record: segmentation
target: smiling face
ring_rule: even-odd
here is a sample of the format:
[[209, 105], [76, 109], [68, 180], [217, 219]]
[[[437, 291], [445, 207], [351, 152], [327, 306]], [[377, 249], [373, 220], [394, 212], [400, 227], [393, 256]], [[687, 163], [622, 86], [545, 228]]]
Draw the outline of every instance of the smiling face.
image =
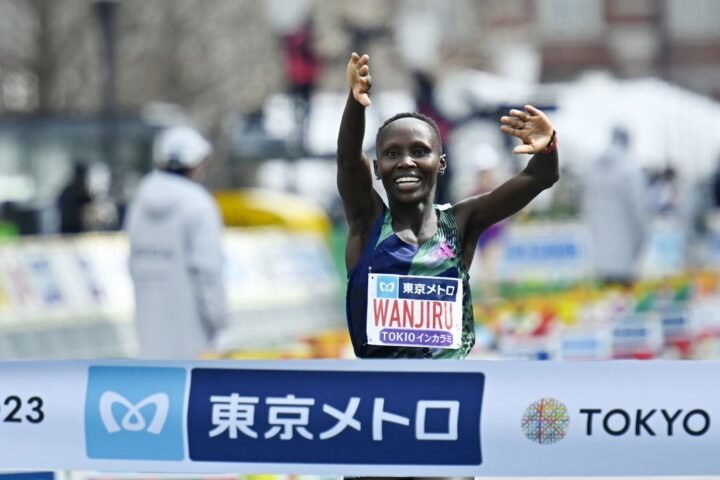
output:
[[374, 163], [376, 175], [381, 179], [389, 197], [402, 203], [416, 203], [434, 199], [438, 173], [446, 168], [445, 156], [441, 154], [441, 145], [438, 137], [433, 128], [423, 120], [411, 117], [404, 117], [391, 122], [380, 133], [377, 144], [377, 159]]

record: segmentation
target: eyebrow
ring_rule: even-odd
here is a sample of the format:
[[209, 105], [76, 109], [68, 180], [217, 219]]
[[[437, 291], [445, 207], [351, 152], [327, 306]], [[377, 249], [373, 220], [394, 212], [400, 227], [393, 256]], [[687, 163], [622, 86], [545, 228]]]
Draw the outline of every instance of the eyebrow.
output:
[[400, 148], [400, 147], [399, 143], [394, 142], [383, 145], [382, 149], [379, 149], [380, 153], [385, 153], [390, 150]]
[[[408, 143], [410, 148], [421, 146], [432, 150], [433, 146], [432, 147], [433, 141], [428, 141], [420, 139], [415, 139]], [[385, 145], [383, 147], [382, 151], [392, 148], [399, 148], [405, 142], [400, 142], [392, 140]]]
[[431, 151], [433, 150], [432, 142], [427, 142], [420, 140], [416, 140], [411, 143], [411, 148], [414, 147], [422, 147], [427, 149]]

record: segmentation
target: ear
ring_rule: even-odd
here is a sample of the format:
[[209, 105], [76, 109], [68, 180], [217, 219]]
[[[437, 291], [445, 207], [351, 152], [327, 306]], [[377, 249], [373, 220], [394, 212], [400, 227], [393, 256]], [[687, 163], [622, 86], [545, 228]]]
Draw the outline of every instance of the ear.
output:
[[446, 154], [441, 154], [439, 160], [439, 174], [442, 175], [445, 173], [447, 166], [447, 159]]
[[378, 170], [378, 164], [376, 159], [373, 159], [373, 171], [376, 178], [377, 180], [378, 178], [379, 181], [380, 177]]

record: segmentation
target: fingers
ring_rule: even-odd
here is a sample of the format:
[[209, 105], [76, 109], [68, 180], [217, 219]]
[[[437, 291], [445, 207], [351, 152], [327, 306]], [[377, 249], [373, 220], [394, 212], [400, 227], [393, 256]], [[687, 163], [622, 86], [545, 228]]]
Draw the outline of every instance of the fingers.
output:
[[346, 74], [346, 79], [348, 84], [352, 90], [357, 101], [366, 106], [370, 103], [366, 94], [362, 99], [359, 95], [368, 93], [372, 84], [369, 67], [369, 56], [366, 54], [360, 56], [357, 52], [353, 52], [348, 63]]
[[512, 152], [515, 154], [533, 154], [534, 150], [532, 146], [527, 144], [523, 144], [517, 146], [513, 148]]
[[509, 112], [510, 115], [516, 118], [520, 119], [524, 121], [529, 121], [533, 117], [545, 117], [545, 114], [540, 110], [533, 106], [528, 104], [524, 106], [524, 111], [516, 109], [511, 109]]
[[544, 116], [544, 113], [540, 110], [533, 106], [528, 104], [524, 106], [525, 110], [532, 115], [539, 116]]
[[501, 116], [500, 120], [503, 125], [511, 127], [517, 129], [521, 129], [525, 126], [525, 122], [515, 117]]
[[[524, 134], [521, 130], [514, 128], [508, 125], [502, 125], [500, 128], [503, 133], [519, 138], [525, 142]], [[513, 153], [518, 154], [530, 154], [534, 153], [533, 145], [523, 143], [523, 144], [516, 146], [512, 151]], [[508, 120], [515, 121], [517, 120], [510, 119]]]
[[545, 113], [531, 105], [525, 105], [525, 110], [531, 114], [530, 118], [532, 123], [532, 128], [536, 131], [543, 134], [550, 136], [554, 130], [552, 123]]
[[506, 125], [501, 125], [500, 129], [503, 133], [514, 136], [520, 138], [524, 135], [523, 134], [522, 130], [514, 128], [510, 126]]
[[368, 107], [371, 103], [369, 95], [370, 85], [365, 78], [361, 78], [359, 83], [352, 88], [352, 92], [354, 97], [357, 102], [366, 107]]
[[516, 109], [511, 109], [509, 112], [510, 117], [513, 118], [520, 120], [520, 121], [527, 122], [531, 120], [531, 115], [523, 111]]
[[[367, 65], [368, 57], [367, 55], [362, 55], [364, 56], [359, 58], [356, 67], [358, 66], [356, 75], [354, 77], [351, 83], [353, 95], [357, 102], [366, 107], [370, 106], [371, 101], [370, 100], [369, 93], [372, 86], [372, 78], [369, 72], [369, 66]], [[360, 66], [360, 62], [365, 62], [364, 64]]]
[[523, 143], [513, 148], [512, 152], [516, 154], [534, 154], [538, 140], [549, 128], [548, 139], [552, 131], [552, 127], [544, 113], [540, 110], [531, 105], [524, 105], [524, 111], [517, 109], [511, 109], [508, 115], [500, 118], [502, 132], [520, 139]]
[[[357, 75], [362, 77], [367, 76], [369, 77], [369, 56], [366, 54], [360, 57], [357, 53], [353, 52], [350, 59], [348, 67], [348, 75]], [[354, 71], [356, 73], [350, 73]]]
[[372, 78], [367, 71], [364, 73], [360, 72], [355, 83], [360, 92], [369, 92], [372, 86]]
[[354, 52], [351, 55], [350, 62], [360, 67], [369, 63], [369, 55], [365, 54], [361, 56], [358, 53]]
[[370, 96], [366, 93], [356, 93], [355, 92], [354, 97], [358, 103], [359, 103], [365, 107], [369, 107], [371, 103]]

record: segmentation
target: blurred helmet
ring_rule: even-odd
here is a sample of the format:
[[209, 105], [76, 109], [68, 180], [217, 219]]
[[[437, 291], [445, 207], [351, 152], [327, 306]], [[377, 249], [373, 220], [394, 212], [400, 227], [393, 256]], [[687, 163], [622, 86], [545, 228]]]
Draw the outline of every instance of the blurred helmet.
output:
[[168, 170], [183, 170], [195, 168], [203, 162], [212, 151], [212, 147], [208, 141], [196, 129], [186, 126], [175, 126], [162, 131], [155, 140], [153, 154], [153, 163], [158, 168]]

